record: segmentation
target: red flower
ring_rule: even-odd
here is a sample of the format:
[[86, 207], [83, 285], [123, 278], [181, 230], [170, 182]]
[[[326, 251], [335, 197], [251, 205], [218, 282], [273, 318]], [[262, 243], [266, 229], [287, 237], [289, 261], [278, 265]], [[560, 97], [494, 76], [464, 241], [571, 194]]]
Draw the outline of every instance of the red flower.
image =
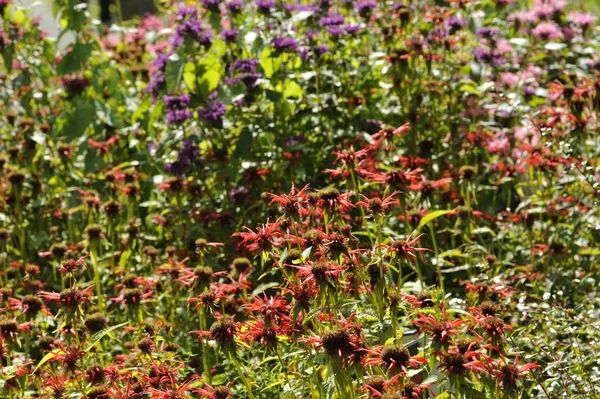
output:
[[304, 186], [301, 190], [297, 190], [293, 184], [289, 195], [287, 194], [278, 195], [270, 193], [267, 193], [271, 199], [268, 205], [279, 204], [279, 208], [283, 211], [286, 216], [292, 216], [292, 217], [305, 215], [307, 212], [303, 205], [306, 203], [306, 191], [309, 185]]
[[427, 359], [417, 356], [411, 356], [407, 348], [402, 345], [393, 344], [379, 346], [372, 349], [366, 349], [368, 356], [363, 363], [366, 365], [384, 365], [387, 370], [390, 371], [406, 373], [408, 367], [416, 368], [421, 364], [428, 364]]
[[470, 351], [464, 354], [457, 349], [451, 348], [445, 353], [437, 353], [441, 356], [439, 368], [451, 377], [461, 377], [468, 372], [472, 372], [477, 373], [486, 371], [484, 363], [479, 360], [471, 360], [479, 358], [482, 354], [480, 352]]
[[390, 252], [395, 253], [397, 258], [403, 259], [407, 259], [414, 264], [417, 258], [417, 254], [423, 252], [434, 252], [428, 248], [416, 247], [414, 246], [418, 241], [424, 234], [423, 233], [414, 238], [411, 236], [415, 233], [413, 231], [405, 240], [393, 241], [387, 245]]
[[87, 143], [91, 146], [98, 149], [98, 154], [109, 154], [110, 150], [110, 148], [119, 138], [119, 136], [115, 135], [111, 137], [105, 142], [99, 142], [92, 139], [88, 139]]
[[179, 385], [177, 388], [161, 388], [163, 389], [149, 388], [147, 391], [153, 399], [184, 399], [188, 397], [185, 393], [190, 390], [190, 385], [200, 378], [196, 376], [192, 376], [192, 378], [188, 381]]
[[523, 377], [526, 373], [531, 371], [531, 370], [540, 368], [539, 365], [532, 363], [525, 364], [519, 367], [519, 358], [516, 358], [514, 364], [509, 364], [506, 359], [500, 360], [495, 363], [492, 372], [494, 379], [498, 382], [499, 386], [510, 389], [514, 389], [517, 385], [518, 379]]
[[246, 311], [248, 315], [255, 312], [261, 315], [272, 322], [282, 317], [286, 318], [286, 315], [289, 311], [289, 306], [285, 298], [280, 296], [276, 297], [268, 297], [264, 296], [263, 298], [257, 296], [252, 299], [253, 302], [247, 303], [242, 306]]
[[273, 246], [277, 246], [279, 244], [281, 233], [279, 229], [281, 221], [279, 219], [273, 223], [268, 222], [260, 227], [258, 227], [256, 233], [247, 227], [244, 228], [248, 231], [233, 234], [233, 236], [242, 238], [242, 240], [237, 246], [245, 246], [246, 249], [251, 252], [255, 252], [259, 250], [263, 252], [269, 251]]
[[412, 323], [420, 328], [419, 334], [424, 331], [428, 332], [433, 341], [437, 345], [442, 346], [451, 342], [452, 336], [461, 332], [456, 329], [463, 324], [463, 320], [459, 319], [449, 320], [446, 312], [442, 308], [442, 319], [440, 320], [435, 316], [431, 314], [418, 313], [419, 318]]
[[192, 391], [201, 395], [205, 398], [212, 399], [225, 399], [232, 398], [235, 396], [230, 392], [229, 387], [231, 386], [231, 382], [224, 386], [219, 386], [215, 387], [211, 386], [204, 381], [204, 388], [197, 388]]

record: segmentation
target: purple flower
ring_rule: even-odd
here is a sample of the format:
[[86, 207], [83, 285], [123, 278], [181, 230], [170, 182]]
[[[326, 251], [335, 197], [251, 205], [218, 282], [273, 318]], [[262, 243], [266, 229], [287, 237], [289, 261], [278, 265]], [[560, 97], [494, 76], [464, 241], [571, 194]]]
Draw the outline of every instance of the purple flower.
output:
[[181, 176], [188, 172], [191, 168], [196, 158], [200, 155], [200, 151], [198, 147], [194, 142], [188, 140], [183, 142], [183, 147], [179, 153], [177, 161], [164, 165], [164, 170], [179, 176]]
[[361, 27], [358, 25], [348, 25], [343, 27], [344, 32], [348, 34], [352, 34], [357, 32], [360, 31]]
[[258, 60], [254, 59], [236, 59], [229, 68], [229, 73], [252, 73], [256, 72], [256, 69], [258, 64]]
[[343, 27], [339, 26], [330, 26], [326, 28], [330, 35], [334, 37], [337, 37], [342, 35], [345, 31]]
[[197, 113], [199, 118], [210, 124], [220, 125], [225, 114], [226, 110], [225, 104], [219, 101], [209, 101], [204, 108], [198, 109]]
[[236, 203], [237, 204], [244, 202], [250, 195], [250, 191], [249, 189], [242, 186], [241, 186], [234, 188], [229, 191], [229, 196], [232, 202]]
[[235, 42], [237, 39], [238, 34], [238, 30], [234, 28], [229, 30], [225, 29], [220, 33], [222, 37], [226, 42], [231, 43]]
[[309, 41], [313, 41], [315, 39], [320, 36], [320, 32], [316, 30], [308, 30], [305, 35], [307, 40]]
[[178, 96], [164, 96], [164, 102], [167, 108], [167, 124], [180, 124], [192, 117], [192, 112], [186, 109], [190, 102], [190, 95], [185, 94]]
[[296, 135], [287, 139], [285, 143], [287, 147], [290, 147], [294, 145], [305, 143], [307, 140], [305, 136], [300, 135]]
[[358, 2], [357, 2], [355, 6], [356, 11], [362, 16], [364, 17], [368, 17], [372, 12], [375, 8], [377, 4], [375, 0], [363, 0]]
[[173, 35], [171, 43], [173, 47], [178, 47], [184, 42], [187, 37], [207, 47], [212, 44], [212, 32], [209, 27], [207, 30], [203, 26], [201, 22], [198, 18], [198, 13], [196, 8], [181, 8], [177, 13], [178, 24]]
[[240, 12], [241, 12], [244, 2], [243, 0], [230, 0], [226, 5], [226, 6], [231, 13], [236, 14]]
[[301, 58], [305, 60], [308, 59], [311, 54], [313, 55], [316, 60], [319, 60], [322, 56], [323, 55], [329, 51], [329, 50], [326, 44], [321, 44], [311, 48], [306, 48], [302, 49], [301, 54]]
[[267, 15], [271, 13], [274, 8], [275, 8], [276, 4], [274, 0], [256, 0], [256, 5], [259, 12], [259, 13]]
[[185, 94], [178, 96], [164, 96], [164, 100], [166, 107], [170, 110], [178, 110], [185, 109], [189, 105], [190, 101], [190, 95]]
[[466, 26], [467, 22], [464, 18], [459, 17], [455, 15], [451, 15], [445, 22], [447, 27], [450, 28], [451, 32], [455, 32], [461, 29], [465, 26]]
[[170, 124], [180, 124], [191, 118], [193, 116], [191, 111], [187, 110], [170, 110], [168, 111], [167, 112], [167, 123]]
[[156, 58], [152, 61], [153, 71], [150, 81], [146, 89], [149, 92], [151, 92], [154, 100], [156, 99], [160, 91], [164, 89], [166, 84], [165, 72], [169, 57], [168, 55], [164, 54], [158, 54]]
[[213, 11], [219, 11], [219, 5], [221, 4], [222, 0], [201, 0], [201, 2], [208, 10]]
[[288, 37], [277, 37], [279, 38], [274, 38], [271, 42], [274, 48], [276, 53], [280, 54], [281, 53], [292, 53], [298, 50], [298, 44], [294, 38]]
[[286, 11], [290, 12], [298, 12], [305, 11], [314, 12], [319, 11], [319, 7], [317, 6], [313, 6], [305, 4], [284, 4], [283, 7]]
[[343, 25], [345, 21], [345, 19], [343, 15], [333, 14], [329, 14], [326, 16], [321, 18], [320, 21], [320, 25], [324, 27], [332, 26], [336, 26]]
[[498, 29], [487, 27], [483, 26], [485, 27], [481, 27], [476, 30], [476, 35], [479, 36], [490, 39], [495, 37], [498, 33]]
[[254, 59], [239, 59], [234, 61], [231, 65], [228, 70], [233, 76], [227, 79], [228, 84], [241, 82], [250, 88], [255, 86], [257, 81], [261, 76], [257, 71], [258, 60]]

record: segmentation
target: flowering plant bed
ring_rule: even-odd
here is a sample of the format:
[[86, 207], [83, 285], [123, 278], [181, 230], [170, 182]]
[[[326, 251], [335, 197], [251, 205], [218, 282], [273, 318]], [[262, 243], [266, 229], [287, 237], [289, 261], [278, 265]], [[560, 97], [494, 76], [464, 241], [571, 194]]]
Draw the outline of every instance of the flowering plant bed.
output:
[[600, 183], [598, 117], [600, 110], [600, 33], [595, 17], [560, 0], [535, 0], [528, 6], [513, 0], [316, 1], [216, 0], [159, 3], [161, 15], [107, 27], [96, 21], [84, 2], [55, 0], [54, 9], [63, 34], [51, 39], [24, 7], [0, 0], [0, 72], [0, 388], [5, 398], [173, 399], [196, 398], [519, 398], [600, 397], [600, 374], [596, 362], [599, 336]]

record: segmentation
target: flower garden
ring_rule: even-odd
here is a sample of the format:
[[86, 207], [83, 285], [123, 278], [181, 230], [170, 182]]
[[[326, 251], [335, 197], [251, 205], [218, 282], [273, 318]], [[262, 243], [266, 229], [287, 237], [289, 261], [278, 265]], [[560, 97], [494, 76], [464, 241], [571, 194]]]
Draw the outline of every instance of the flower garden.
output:
[[54, 0], [53, 9], [61, 27], [58, 37], [50, 37], [19, 1], [0, 0], [0, 356], [0, 398], [162, 399], [227, 398], [363, 399], [600, 398], [600, 163], [600, 28], [586, 7], [562, 0], [380, 0], [242, 1], [238, 0], [158, 1], [158, 15], [106, 25], [99, 23], [91, 6], [71, 0]]

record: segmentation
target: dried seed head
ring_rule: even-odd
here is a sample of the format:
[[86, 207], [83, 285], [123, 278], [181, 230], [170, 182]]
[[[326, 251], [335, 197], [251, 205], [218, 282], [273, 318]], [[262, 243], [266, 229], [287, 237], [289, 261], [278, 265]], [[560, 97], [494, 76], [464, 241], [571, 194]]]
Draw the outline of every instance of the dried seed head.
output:
[[171, 342], [172, 343], [168, 343], [163, 346], [163, 350], [166, 352], [170, 352], [175, 353], [173, 352], [178, 352], [182, 349], [181, 348], [177, 343]]
[[24, 312], [27, 317], [34, 317], [43, 307], [43, 301], [39, 297], [32, 295], [27, 295], [22, 299], [22, 303], [24, 308]]
[[102, 368], [98, 366], [94, 366], [85, 371], [86, 380], [89, 382], [93, 384], [98, 384], [102, 383], [105, 379], [105, 370]]
[[479, 349], [480, 345], [478, 341], [464, 338], [463, 338], [456, 340], [456, 346], [457, 348], [460, 353], [465, 354], [469, 351], [475, 351]]
[[234, 342], [234, 336], [236, 332], [236, 325], [232, 318], [226, 316], [221, 319], [214, 322], [210, 328], [211, 338], [215, 340], [220, 345], [230, 344]]
[[336, 188], [332, 187], [327, 187], [322, 189], [317, 192], [318, 198], [321, 200], [329, 201], [333, 201], [339, 198], [341, 194], [340, 193]]
[[480, 309], [483, 315], [488, 316], [494, 316], [497, 314], [498, 310], [498, 306], [494, 303], [491, 301], [483, 301], [479, 306]]
[[124, 290], [122, 295], [127, 305], [138, 305], [142, 301], [143, 295], [141, 290], [137, 288], [129, 288]]
[[351, 344], [351, 339], [349, 334], [346, 329], [336, 329], [338, 330], [329, 331], [323, 334], [321, 338], [322, 345], [324, 350], [327, 355], [332, 356], [344, 356], [352, 352], [353, 348]]
[[90, 241], [97, 241], [101, 238], [103, 231], [102, 226], [101, 226], [97, 224], [90, 224], [92, 225], [88, 225], [85, 229], [85, 233]]
[[42, 336], [38, 339], [38, 343], [37, 345], [39, 349], [43, 351], [47, 351], [51, 350], [55, 341], [54, 337], [48, 336]]
[[[252, 265], [251, 261], [247, 258], [243, 257], [239, 257], [235, 259], [234, 259], [232, 263], [235, 270], [239, 273], [243, 273], [247, 271]], [[288, 258], [289, 260], [289, 255]]]
[[410, 354], [407, 348], [402, 345], [398, 344], [394, 344], [390, 345], [386, 345], [382, 351], [381, 357], [385, 364], [388, 369], [393, 368], [406, 368], [410, 359]]
[[214, 387], [213, 392], [214, 398], [217, 399], [226, 399], [231, 398], [234, 396], [233, 395], [227, 387], [223, 386], [217, 386], [219, 387]]
[[8, 174], [8, 181], [16, 188], [21, 188], [25, 180], [26, 176], [23, 172], [19, 171], [14, 171]]
[[368, 378], [365, 381], [365, 385], [372, 388], [373, 389], [380, 393], [383, 393], [385, 389], [385, 379], [381, 376], [376, 375]]
[[107, 327], [108, 323], [108, 319], [103, 314], [99, 313], [93, 313], [85, 317], [84, 323], [86, 327], [91, 333], [95, 333], [99, 332], [103, 330]]
[[0, 244], [2, 244], [6, 243], [6, 242], [10, 236], [10, 233], [8, 229], [4, 228], [0, 228]]
[[137, 347], [143, 354], [150, 355], [154, 350], [156, 346], [154, 342], [151, 338], [147, 337], [146, 337], [137, 343]]
[[459, 353], [447, 353], [443, 358], [441, 362], [441, 366], [451, 377], [458, 376], [462, 376], [466, 370], [465, 365], [467, 362], [467, 360], [463, 354]]
[[18, 331], [18, 327], [17, 323], [13, 320], [6, 319], [2, 319], [1, 321], [0, 319], [0, 334], [4, 337], [8, 335], [12, 335]]
[[66, 245], [62, 243], [55, 243], [50, 247], [50, 251], [53, 257], [58, 259], [62, 258], [66, 254], [68, 249]]
[[207, 266], [200, 265], [194, 268], [194, 274], [197, 278], [197, 282], [201, 284], [209, 284], [212, 280], [213, 269], [212, 268]]
[[432, 307], [434, 306], [434, 302], [433, 302], [431, 293], [428, 291], [423, 291], [417, 295], [417, 299], [420, 303], [420, 308], [425, 308]]
[[122, 207], [120, 203], [119, 202], [114, 200], [111, 200], [106, 202], [103, 206], [104, 209], [108, 217], [113, 217], [117, 216], [120, 212]]
[[158, 250], [155, 247], [151, 246], [144, 246], [142, 249], [143, 254], [151, 260], [153, 261], [157, 259], [159, 254]]

